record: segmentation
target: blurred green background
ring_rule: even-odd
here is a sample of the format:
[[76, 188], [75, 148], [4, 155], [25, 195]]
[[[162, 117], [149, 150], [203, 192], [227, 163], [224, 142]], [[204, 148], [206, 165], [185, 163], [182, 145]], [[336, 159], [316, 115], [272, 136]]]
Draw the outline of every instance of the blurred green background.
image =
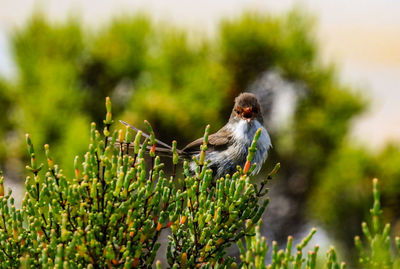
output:
[[[159, 139], [169, 142], [176, 138], [180, 147], [203, 134], [205, 124], [211, 124], [213, 132], [217, 130], [228, 120], [234, 97], [243, 91], [253, 91], [259, 96], [263, 105], [267, 128], [270, 132], [274, 147], [261, 175], [265, 175], [276, 162], [280, 162], [282, 167], [278, 179], [274, 180], [271, 192], [271, 207], [264, 220], [264, 231], [277, 240], [284, 240], [288, 234], [295, 234], [311, 223], [325, 229], [329, 237], [341, 246], [343, 256], [353, 246], [353, 236], [360, 233], [360, 222], [365, 219], [371, 206], [371, 178], [380, 177], [385, 218], [393, 224], [393, 234], [400, 234], [400, 147], [391, 143], [377, 151], [373, 152], [351, 139], [349, 133], [355, 118], [367, 109], [370, 102], [361, 89], [354, 89], [342, 83], [336, 66], [323, 63], [316, 40], [313, 17], [299, 10], [295, 10], [281, 16], [250, 12], [221, 22], [212, 38], [199, 35], [189, 35], [187, 31], [167, 23], [155, 23], [149, 15], [120, 16], [96, 30], [89, 30], [76, 18], [58, 24], [50, 23], [42, 13], [35, 13], [26, 24], [11, 34], [11, 51], [18, 71], [15, 79], [0, 78], [0, 167], [9, 179], [22, 182], [27, 153], [24, 142], [24, 133], [30, 133], [36, 148], [41, 148], [46, 143], [50, 144], [56, 161], [71, 175], [74, 156], [85, 153], [89, 138], [89, 122], [94, 121], [101, 126], [105, 113], [104, 101], [106, 96], [111, 96], [115, 119], [122, 119], [142, 128], [144, 118], [151, 122]], [[293, 98], [289, 116], [283, 121], [274, 121], [273, 111], [277, 109], [279, 96], [289, 93]]]

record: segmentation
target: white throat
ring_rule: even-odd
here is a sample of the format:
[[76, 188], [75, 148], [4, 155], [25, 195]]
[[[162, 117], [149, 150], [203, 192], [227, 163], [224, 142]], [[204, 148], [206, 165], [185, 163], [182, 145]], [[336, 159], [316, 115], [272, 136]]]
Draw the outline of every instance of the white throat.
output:
[[270, 137], [266, 129], [258, 120], [254, 120], [250, 122], [242, 119], [228, 127], [232, 132], [235, 146], [241, 147], [243, 151], [247, 151], [250, 146], [256, 132], [261, 127], [261, 134], [259, 139], [257, 143], [257, 151], [255, 155], [252, 163], [256, 163], [257, 166], [253, 174], [257, 174], [261, 168], [263, 164], [267, 158], [268, 154], [268, 149], [272, 146]]

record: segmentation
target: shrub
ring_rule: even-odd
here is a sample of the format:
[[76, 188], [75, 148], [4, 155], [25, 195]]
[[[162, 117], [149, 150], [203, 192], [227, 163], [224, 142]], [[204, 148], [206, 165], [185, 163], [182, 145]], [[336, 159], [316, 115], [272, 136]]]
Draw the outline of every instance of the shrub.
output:
[[[382, 221], [381, 217], [382, 213], [380, 201], [380, 192], [378, 188], [378, 179], [373, 179], [373, 193], [374, 201], [373, 206], [370, 210], [371, 217], [369, 226], [365, 221], [361, 224], [366, 243], [364, 246], [359, 236], [354, 237], [355, 245], [359, 253], [359, 262], [362, 267], [370, 269], [375, 268], [400, 268], [400, 260], [399, 255], [395, 255], [391, 248], [393, 243], [390, 236], [390, 224], [386, 223], [384, 227], [382, 227]], [[398, 253], [400, 253], [400, 237], [395, 237], [395, 243]]]
[[[64, 176], [62, 169], [53, 162], [48, 144], [44, 146], [48, 165], [38, 164], [30, 137], [26, 136], [31, 163], [27, 168], [32, 174], [25, 180], [26, 192], [21, 209], [16, 209], [10, 191], [5, 197], [3, 189], [1, 193], [0, 210], [2, 221], [0, 232], [1, 244], [0, 260], [3, 268], [18, 267], [22, 265], [28, 268], [34, 267], [79, 268], [130, 267], [151, 268], [160, 244], [157, 240], [162, 229], [171, 228], [171, 234], [168, 246], [167, 259], [169, 266], [177, 268], [221, 265], [231, 267], [234, 260], [226, 256], [225, 249], [249, 232], [259, 220], [268, 203], [268, 199], [262, 199], [268, 193], [264, 188], [265, 184], [277, 171], [279, 164], [259, 187], [250, 181], [249, 175], [256, 166], [243, 170], [239, 167], [237, 173], [215, 181], [212, 177], [212, 172], [204, 161], [209, 127], [206, 128], [200, 157], [197, 161], [198, 167], [194, 174], [189, 173], [188, 162], [184, 162], [184, 180], [177, 179], [173, 176], [166, 176], [162, 170], [163, 165], [155, 154], [155, 136], [148, 123], [150, 136], [141, 144], [142, 132], [138, 132], [134, 140], [128, 129], [124, 135], [122, 130], [111, 132], [110, 127], [112, 123], [111, 103], [108, 97], [106, 103], [107, 113], [102, 136], [94, 123], [91, 125], [89, 149], [81, 163], [76, 156], [74, 167], [76, 175], [71, 179]], [[149, 151], [151, 166], [146, 170], [145, 153], [149, 144], [153, 148]], [[259, 133], [254, 138], [248, 159], [251, 163]], [[173, 142], [173, 166], [177, 165], [176, 143]], [[243, 225], [246, 221], [251, 222], [247, 226]], [[2, 177], [0, 186], [4, 189]]]

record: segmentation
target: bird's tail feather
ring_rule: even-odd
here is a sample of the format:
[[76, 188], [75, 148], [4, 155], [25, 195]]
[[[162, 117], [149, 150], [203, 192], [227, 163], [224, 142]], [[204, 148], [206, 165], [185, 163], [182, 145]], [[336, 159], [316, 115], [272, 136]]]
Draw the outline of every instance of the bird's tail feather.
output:
[[[157, 139], [155, 139], [156, 143], [161, 146], [156, 146], [155, 150], [158, 156], [172, 157], [172, 147], [169, 145]], [[129, 128], [135, 131], [136, 132], [142, 132], [142, 135], [147, 138], [150, 138], [150, 135], [135, 127], [121, 120], [120, 121], [120, 122]], [[192, 157], [182, 150], [177, 149], [178, 156], [182, 159], [186, 159]], [[152, 145], [148, 145], [147, 148], [148, 150], [152, 149]], [[118, 140], [117, 143], [121, 143]], [[130, 148], [134, 146], [130, 145]]]
[[[121, 120], [120, 121], [120, 122], [129, 128], [137, 132], [141, 131], [143, 136], [147, 138], [150, 138], [150, 135], [135, 127]], [[157, 139], [155, 139], [156, 143], [169, 149], [172, 150], [172, 147], [169, 145]]]

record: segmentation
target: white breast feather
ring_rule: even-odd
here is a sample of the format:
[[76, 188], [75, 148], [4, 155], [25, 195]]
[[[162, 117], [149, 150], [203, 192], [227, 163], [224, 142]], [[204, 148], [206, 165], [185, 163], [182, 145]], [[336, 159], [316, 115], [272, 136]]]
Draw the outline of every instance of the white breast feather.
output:
[[[228, 161], [234, 164], [236, 160], [243, 160], [243, 163], [239, 163], [237, 164], [243, 167], [247, 156], [247, 151], [250, 146], [256, 132], [260, 127], [262, 130], [261, 134], [257, 143], [257, 151], [252, 162], [252, 163], [256, 163], [256, 168], [252, 174], [257, 174], [260, 170], [268, 155], [268, 149], [272, 146], [271, 143], [270, 137], [266, 129], [256, 120], [250, 123], [249, 123], [244, 120], [241, 120], [230, 126], [234, 142], [232, 146], [221, 152], [211, 152], [206, 155], [206, 160], [212, 160], [209, 166], [213, 164], [217, 164], [216, 177], [224, 176], [226, 172], [224, 164]], [[191, 170], [194, 171], [196, 167], [195, 163], [191, 161], [190, 166]]]
[[247, 150], [251, 145], [251, 143], [257, 130], [260, 128], [262, 129], [261, 134], [257, 143], [257, 151], [252, 162], [257, 164], [256, 168], [253, 172], [253, 174], [257, 174], [260, 170], [268, 155], [268, 149], [272, 146], [270, 137], [265, 127], [261, 125], [259, 121], [255, 120], [249, 124], [244, 120], [239, 120], [235, 125], [230, 128], [233, 134], [234, 144], [237, 148], [239, 152], [247, 152]]

